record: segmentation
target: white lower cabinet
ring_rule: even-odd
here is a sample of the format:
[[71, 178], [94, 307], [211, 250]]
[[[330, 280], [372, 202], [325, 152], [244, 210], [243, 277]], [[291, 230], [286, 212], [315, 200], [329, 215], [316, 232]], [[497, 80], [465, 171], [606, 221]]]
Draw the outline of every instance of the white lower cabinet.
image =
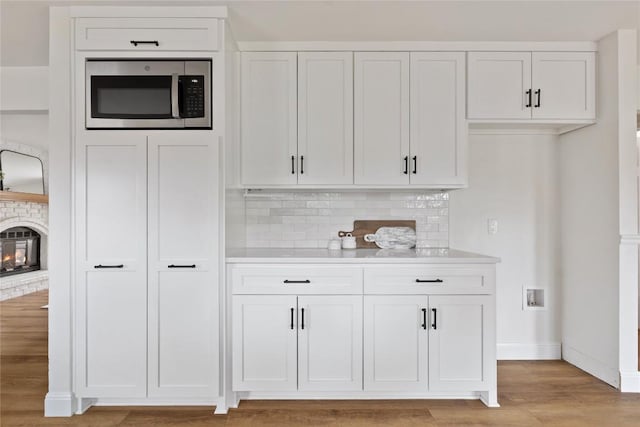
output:
[[368, 296], [364, 296], [364, 320], [365, 324], [364, 341], [364, 389], [374, 391], [426, 391], [428, 387], [427, 379], [428, 375], [428, 326], [425, 320], [428, 307], [428, 297], [412, 295], [380, 295]]
[[[245, 392], [242, 398], [379, 398], [480, 397], [487, 406], [497, 406], [495, 320], [495, 266], [491, 264], [447, 264], [379, 265], [259, 264], [240, 263], [228, 265], [228, 289], [232, 290], [232, 372], [234, 392]], [[342, 268], [342, 282], [352, 284], [345, 288], [336, 288], [334, 279]], [[339, 295], [333, 292], [346, 289], [352, 293]]]
[[233, 297], [233, 391], [362, 390], [362, 296], [237, 295]]

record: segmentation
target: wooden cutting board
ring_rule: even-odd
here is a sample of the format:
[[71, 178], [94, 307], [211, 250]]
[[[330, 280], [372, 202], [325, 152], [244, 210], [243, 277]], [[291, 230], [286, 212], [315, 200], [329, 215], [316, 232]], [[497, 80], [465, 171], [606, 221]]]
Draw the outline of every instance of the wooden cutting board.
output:
[[416, 220], [355, 220], [353, 231], [339, 231], [339, 237], [344, 237], [347, 233], [351, 233], [356, 239], [356, 248], [364, 248], [377, 249], [375, 242], [364, 242], [364, 235], [369, 234], [375, 234], [378, 229], [382, 227], [409, 227], [415, 230], [416, 228]]

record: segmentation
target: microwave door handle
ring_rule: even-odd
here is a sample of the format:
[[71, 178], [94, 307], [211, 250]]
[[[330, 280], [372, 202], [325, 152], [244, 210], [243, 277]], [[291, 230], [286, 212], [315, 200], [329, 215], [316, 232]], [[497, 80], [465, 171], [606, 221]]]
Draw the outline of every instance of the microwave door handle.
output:
[[171, 89], [171, 109], [173, 118], [180, 118], [180, 115], [178, 99], [178, 95], [179, 89], [178, 91], [179, 75], [177, 74], [172, 74]]

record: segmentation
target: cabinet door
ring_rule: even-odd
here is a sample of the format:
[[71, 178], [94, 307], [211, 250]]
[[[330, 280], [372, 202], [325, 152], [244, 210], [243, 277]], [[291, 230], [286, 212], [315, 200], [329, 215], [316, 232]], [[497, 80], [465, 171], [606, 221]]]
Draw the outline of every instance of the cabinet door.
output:
[[531, 119], [531, 109], [528, 105], [529, 97], [528, 92], [531, 88], [531, 52], [468, 52], [468, 71], [467, 80], [468, 84], [467, 117], [471, 119]]
[[409, 53], [397, 52], [368, 52], [355, 54], [354, 93], [354, 184], [365, 185], [405, 185], [409, 183], [408, 167], [409, 145]]
[[534, 52], [532, 56], [533, 96], [533, 119], [595, 119], [595, 52]]
[[353, 184], [353, 54], [349, 52], [307, 52], [298, 54], [298, 151], [299, 159], [298, 184]]
[[329, 391], [362, 390], [362, 296], [299, 296], [298, 300], [299, 314], [299, 346], [298, 350], [299, 364], [299, 391]]
[[147, 350], [146, 345], [147, 293], [146, 270], [147, 225], [146, 220], [146, 137], [132, 132], [95, 131], [88, 137], [81, 133], [78, 137], [76, 172], [77, 265], [76, 278], [76, 356], [78, 361], [76, 374], [78, 395], [85, 397], [144, 397], [146, 393], [146, 376]]
[[297, 98], [296, 89], [297, 69], [296, 53], [286, 52], [246, 52], [242, 54], [241, 68], [241, 120], [242, 124], [241, 147], [242, 162], [241, 167], [242, 181], [243, 185], [290, 185], [297, 183], [297, 167], [295, 166], [297, 157]]
[[495, 327], [492, 315], [493, 307], [490, 296], [429, 296], [430, 315], [429, 344], [429, 390], [437, 391], [487, 390], [491, 383], [491, 369], [489, 364], [492, 359], [495, 364], [495, 340], [490, 339], [491, 330]]
[[465, 116], [465, 54], [461, 52], [426, 52], [422, 53], [411, 53], [411, 127], [410, 144], [411, 166], [410, 183], [431, 186], [464, 186], [467, 182], [466, 160], [467, 156], [467, 128]]
[[364, 296], [364, 390], [369, 391], [427, 391], [427, 370], [428, 366], [427, 351], [428, 326], [425, 318], [428, 307], [427, 296]]
[[233, 391], [292, 391], [297, 389], [297, 314], [296, 296], [286, 295], [281, 296], [266, 295], [252, 296], [233, 296], [232, 333]]
[[179, 134], [171, 132], [159, 133], [149, 137], [149, 179], [149, 267], [149, 397], [214, 397], [218, 395], [218, 344], [219, 338], [218, 311], [219, 247], [218, 202], [219, 198], [218, 177], [219, 166], [217, 143], [212, 143], [208, 132], [192, 131]]

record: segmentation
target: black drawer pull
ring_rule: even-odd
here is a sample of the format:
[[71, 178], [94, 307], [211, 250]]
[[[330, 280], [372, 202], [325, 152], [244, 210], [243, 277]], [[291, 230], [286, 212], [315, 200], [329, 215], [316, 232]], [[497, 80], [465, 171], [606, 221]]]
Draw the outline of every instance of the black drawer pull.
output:
[[292, 155], [291, 158], [291, 174], [295, 174], [295, 156]]
[[172, 264], [167, 266], [169, 267], [167, 268], [196, 268], [196, 266], [195, 264], [187, 265], [176, 265]]
[[532, 90], [530, 89], [526, 91], [526, 93], [528, 101], [526, 105], [525, 106], [526, 108], [530, 108], [532, 105]]
[[95, 265], [94, 268], [97, 269], [102, 269], [117, 268], [119, 269], [124, 267], [124, 265], [123, 264], [115, 265], [103, 265], [99, 264], [101, 265]]
[[143, 40], [131, 40], [130, 43], [134, 45], [136, 47], [140, 44], [152, 44], [156, 46], [159, 46], [159, 42], [156, 40], [145, 41]]
[[307, 279], [308, 280], [284, 280], [283, 283], [288, 284], [310, 284], [311, 282], [311, 281]]
[[300, 167], [300, 173], [303, 174], [304, 174], [304, 156], [301, 156], [300, 158], [301, 162]]
[[417, 174], [417, 156], [413, 156], [412, 161], [413, 159], [413, 164], [414, 164], [412, 173], [415, 174]]
[[535, 108], [539, 108], [541, 105], [541, 89], [539, 89], [535, 91], [536, 97], [537, 95], [537, 100], [535, 105], [534, 106]]
[[443, 283], [443, 280], [441, 279], [429, 279], [425, 280], [421, 279], [416, 279], [415, 282], [418, 283]]
[[303, 307], [301, 310], [301, 328], [303, 331], [305, 326], [304, 323], [304, 314], [305, 310]]
[[291, 313], [290, 328], [292, 331], [294, 328], [294, 308], [292, 308], [290, 309]]
[[405, 175], [408, 174], [408, 163], [409, 159], [408, 156], [405, 156], [404, 159], [404, 170], [403, 172]]
[[432, 308], [433, 318], [432, 328], [435, 330], [437, 329], [437, 310], [436, 308]]
[[423, 315], [423, 322], [421, 326], [425, 331], [427, 328], [427, 310], [426, 308], [422, 308], [421, 310]]

